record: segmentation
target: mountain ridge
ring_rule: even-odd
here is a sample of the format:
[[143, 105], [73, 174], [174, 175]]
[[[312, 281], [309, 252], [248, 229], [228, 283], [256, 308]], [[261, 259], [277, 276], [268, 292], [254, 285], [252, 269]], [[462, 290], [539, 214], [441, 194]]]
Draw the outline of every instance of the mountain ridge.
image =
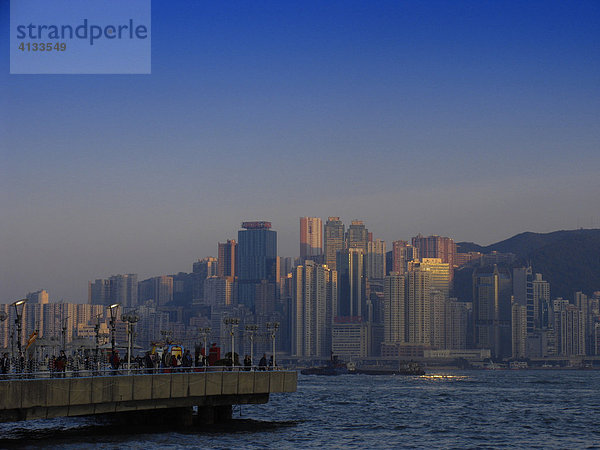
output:
[[[510, 267], [521, 267], [528, 264], [532, 266], [534, 273], [541, 273], [550, 284], [552, 298], [560, 297], [572, 299], [575, 292], [581, 291], [588, 295], [600, 289], [600, 229], [579, 229], [575, 230], [560, 230], [547, 233], [524, 232], [485, 247], [472, 242], [457, 242], [457, 252], [478, 251], [485, 254], [494, 251], [505, 253], [512, 253], [516, 255], [516, 262]], [[456, 271], [455, 282], [455, 295], [464, 297], [465, 302], [472, 298], [471, 286], [471, 268], [465, 268]]]

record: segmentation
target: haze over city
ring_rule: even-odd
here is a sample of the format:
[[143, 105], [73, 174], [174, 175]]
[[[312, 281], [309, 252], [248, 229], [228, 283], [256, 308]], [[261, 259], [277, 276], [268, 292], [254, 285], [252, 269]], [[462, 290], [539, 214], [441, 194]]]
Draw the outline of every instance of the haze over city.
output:
[[[598, 120], [600, 109], [598, 2], [460, 3], [346, 3], [288, 5], [277, 3], [210, 5], [199, 2], [154, 2], [152, 39], [152, 76], [9, 76], [8, 57], [0, 62], [0, 298], [6, 303], [38, 289], [47, 289], [53, 300], [86, 302], [88, 280], [120, 273], [137, 273], [142, 277], [189, 271], [195, 259], [216, 255], [217, 242], [235, 238], [242, 220], [270, 220], [278, 234], [278, 253], [282, 256], [298, 256], [298, 217], [341, 216], [345, 223], [362, 219], [375, 236], [388, 242], [422, 233], [449, 236], [456, 240], [490, 244], [524, 231], [548, 231], [598, 226], [600, 149]], [[9, 22], [8, 1], [0, 1], [0, 25], [5, 32]]]

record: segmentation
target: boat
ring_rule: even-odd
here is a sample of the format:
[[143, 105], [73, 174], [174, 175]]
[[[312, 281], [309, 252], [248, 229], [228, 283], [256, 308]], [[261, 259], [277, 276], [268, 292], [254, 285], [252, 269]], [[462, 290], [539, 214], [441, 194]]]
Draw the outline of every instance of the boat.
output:
[[425, 370], [417, 363], [415, 362], [401, 363], [398, 368], [378, 367], [368, 367], [356, 368], [353, 373], [359, 374], [372, 375], [409, 375], [418, 376], [425, 375]]
[[333, 376], [351, 373], [348, 367], [348, 365], [338, 360], [337, 356], [332, 355], [327, 365], [323, 366], [306, 368], [301, 370], [301, 374], [306, 375], [316, 375]]

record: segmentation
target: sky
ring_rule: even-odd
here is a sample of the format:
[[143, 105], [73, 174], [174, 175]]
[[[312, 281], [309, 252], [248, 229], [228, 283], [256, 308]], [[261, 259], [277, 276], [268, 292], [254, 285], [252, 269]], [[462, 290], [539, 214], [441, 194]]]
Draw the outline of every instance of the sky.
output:
[[364, 220], [373, 235], [389, 242], [421, 234], [438, 234], [486, 245], [525, 231], [545, 232], [582, 227], [600, 227], [600, 2], [460, 1], [209, 2], [200, 0], [153, 0], [151, 75], [9, 75], [9, 0], [0, 0], [0, 303], [9, 303], [35, 290], [47, 289], [52, 301], [87, 302], [87, 281], [122, 273], [138, 273], [139, 279], [190, 270], [195, 259], [217, 255], [217, 242], [234, 238], [243, 220], [270, 220], [277, 232], [280, 256], [299, 255], [299, 216]]

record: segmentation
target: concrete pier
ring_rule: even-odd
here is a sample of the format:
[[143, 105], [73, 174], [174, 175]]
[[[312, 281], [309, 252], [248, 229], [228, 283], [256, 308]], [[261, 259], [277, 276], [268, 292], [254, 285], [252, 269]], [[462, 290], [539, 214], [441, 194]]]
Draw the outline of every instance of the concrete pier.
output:
[[254, 404], [267, 403], [271, 393], [287, 393], [296, 391], [298, 374], [294, 371], [261, 371], [256, 372], [234, 371], [218, 372], [196, 372], [161, 374], [125, 375], [92, 377], [6, 380], [0, 381], [0, 422], [100, 414], [171, 409], [181, 411], [183, 419], [193, 406], [197, 406], [199, 416], [205, 416], [207, 422], [231, 418], [231, 406], [235, 404]]

